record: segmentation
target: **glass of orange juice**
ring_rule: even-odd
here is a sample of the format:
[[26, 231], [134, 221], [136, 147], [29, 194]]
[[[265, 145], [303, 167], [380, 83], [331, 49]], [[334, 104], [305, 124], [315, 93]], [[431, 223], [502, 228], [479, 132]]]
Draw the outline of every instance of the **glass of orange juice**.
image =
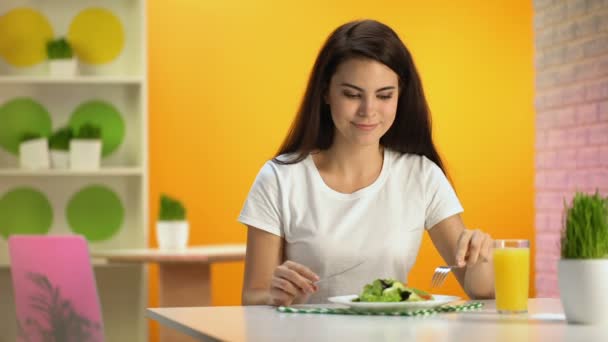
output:
[[529, 249], [529, 240], [523, 240], [507, 239], [507, 240], [494, 240], [493, 258], [495, 279], [495, 288], [496, 308], [499, 313], [523, 313], [527, 312], [527, 308], [529, 289], [530, 254]]

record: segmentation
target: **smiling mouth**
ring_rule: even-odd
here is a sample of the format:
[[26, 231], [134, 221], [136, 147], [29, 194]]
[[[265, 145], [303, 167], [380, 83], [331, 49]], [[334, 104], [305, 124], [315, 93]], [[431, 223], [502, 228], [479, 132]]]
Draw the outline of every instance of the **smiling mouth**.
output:
[[374, 129], [379, 125], [377, 124], [361, 124], [353, 123], [353, 125], [359, 129], [367, 131], [370, 131]]

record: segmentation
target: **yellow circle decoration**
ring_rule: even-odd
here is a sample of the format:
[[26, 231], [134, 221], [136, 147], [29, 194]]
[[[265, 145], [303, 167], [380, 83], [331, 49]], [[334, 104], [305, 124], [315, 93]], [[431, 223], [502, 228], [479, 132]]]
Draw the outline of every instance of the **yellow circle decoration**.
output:
[[78, 58], [87, 63], [92, 64], [102, 64], [110, 62], [116, 58], [121, 52], [124, 46], [125, 38], [123, 26], [118, 17], [108, 10], [100, 8], [88, 8], [78, 13], [71, 23], [68, 34], [68, 39], [72, 45]]
[[44, 15], [34, 9], [22, 7], [13, 9], [1, 16], [0, 17], [0, 55], [10, 64], [17, 67], [28, 67], [37, 64], [46, 60], [46, 43], [53, 38], [53, 30], [50, 24]]

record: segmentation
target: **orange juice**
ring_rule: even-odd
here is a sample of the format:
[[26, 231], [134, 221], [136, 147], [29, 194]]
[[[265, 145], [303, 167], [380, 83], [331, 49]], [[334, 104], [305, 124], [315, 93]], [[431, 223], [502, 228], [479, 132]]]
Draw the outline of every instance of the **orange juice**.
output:
[[495, 279], [495, 285], [496, 307], [499, 312], [527, 312], [529, 280], [529, 248], [507, 248], [495, 248], [493, 255]]

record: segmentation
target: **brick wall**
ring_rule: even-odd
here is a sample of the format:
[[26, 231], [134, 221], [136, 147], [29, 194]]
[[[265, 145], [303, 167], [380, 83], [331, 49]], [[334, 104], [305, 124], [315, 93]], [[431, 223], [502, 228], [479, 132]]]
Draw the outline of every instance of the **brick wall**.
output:
[[564, 200], [569, 202], [576, 191], [594, 192], [597, 188], [603, 195], [608, 195], [608, 0], [534, 0], [536, 87], [536, 177], [535, 181], [536, 231], [536, 293], [538, 297], [559, 297], [557, 282], [557, 261], [559, 257], [559, 243]]

